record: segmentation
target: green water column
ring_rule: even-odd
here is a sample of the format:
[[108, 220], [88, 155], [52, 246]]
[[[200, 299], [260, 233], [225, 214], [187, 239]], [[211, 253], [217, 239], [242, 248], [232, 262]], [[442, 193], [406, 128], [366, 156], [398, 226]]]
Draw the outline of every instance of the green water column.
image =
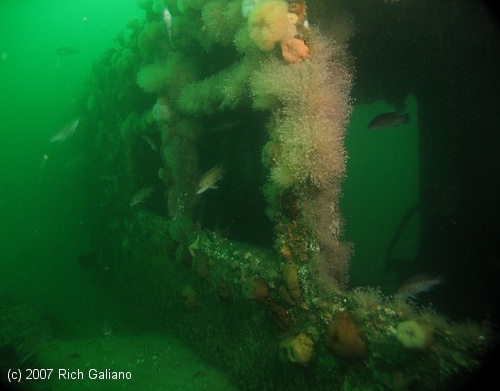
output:
[[[387, 248], [404, 215], [412, 207], [418, 204], [419, 196], [419, 149], [418, 118], [418, 103], [415, 97], [410, 95], [406, 99], [404, 112], [410, 114], [410, 123], [384, 129], [370, 130], [366, 127], [372, 119], [381, 113], [396, 112], [395, 108], [386, 102], [380, 101], [370, 104], [355, 105], [345, 140], [346, 149], [349, 157], [347, 164], [347, 176], [343, 184], [343, 194], [341, 205], [346, 221], [345, 236], [346, 240], [354, 243], [354, 253], [351, 266], [351, 285], [361, 285], [380, 286], [389, 293], [397, 287], [396, 273], [384, 273]], [[409, 261], [415, 257], [419, 241], [420, 222], [417, 214], [412, 218], [399, 239], [392, 255]]]

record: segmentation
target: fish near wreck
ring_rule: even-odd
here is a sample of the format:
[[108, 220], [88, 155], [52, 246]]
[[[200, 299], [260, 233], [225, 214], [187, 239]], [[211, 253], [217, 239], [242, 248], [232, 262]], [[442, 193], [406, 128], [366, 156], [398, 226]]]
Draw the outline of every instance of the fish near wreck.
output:
[[389, 113], [383, 113], [378, 115], [370, 121], [368, 125], [368, 129], [372, 130], [383, 129], [389, 127], [393, 127], [397, 126], [401, 124], [410, 124], [410, 116], [408, 113], [402, 114], [398, 114], [395, 112], [391, 112]]
[[149, 135], [141, 135], [141, 138], [148, 144], [152, 151], [156, 152], [158, 151], [158, 147], [157, 146]]
[[164, 23], [167, 29], [169, 40], [169, 41], [172, 46], [172, 16], [168, 8], [166, 7], [162, 11]]
[[61, 131], [49, 139], [50, 143], [54, 143], [55, 142], [60, 143], [64, 142], [67, 138], [72, 137], [75, 132], [75, 131], [79, 124], [79, 120], [80, 119], [76, 118], [71, 120], [63, 127]]
[[130, 201], [129, 206], [132, 207], [140, 203], [143, 203], [145, 200], [147, 198], [153, 193], [154, 189], [153, 187], [143, 187], [135, 192], [132, 197]]
[[403, 281], [398, 290], [395, 296], [404, 298], [409, 297], [416, 298], [420, 293], [425, 292], [429, 292], [437, 286], [443, 283], [443, 275], [433, 276], [429, 275], [425, 273], [421, 273], [411, 277]]
[[79, 54], [79, 50], [77, 48], [67, 45], [69, 46], [63, 46], [58, 48], [55, 53], [58, 55], [65, 55], [63, 56], [70, 55], [74, 55]]
[[216, 183], [222, 178], [225, 171], [223, 165], [216, 165], [204, 174], [199, 181], [196, 194], [200, 194], [204, 192], [209, 189], [217, 189]]

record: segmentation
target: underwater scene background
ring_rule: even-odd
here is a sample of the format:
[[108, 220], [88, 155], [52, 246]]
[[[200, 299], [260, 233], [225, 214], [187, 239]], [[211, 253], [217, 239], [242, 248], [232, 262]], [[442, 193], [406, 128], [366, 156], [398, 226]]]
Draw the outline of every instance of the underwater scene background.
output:
[[20, 390], [140, 389], [231, 390], [459, 390], [489, 378], [491, 359], [497, 355], [497, 327], [499, 323], [500, 227], [499, 17], [484, 3], [476, 1], [386, 0], [47, 0], [43, 2], [3, 0], [0, 4], [0, 384]]

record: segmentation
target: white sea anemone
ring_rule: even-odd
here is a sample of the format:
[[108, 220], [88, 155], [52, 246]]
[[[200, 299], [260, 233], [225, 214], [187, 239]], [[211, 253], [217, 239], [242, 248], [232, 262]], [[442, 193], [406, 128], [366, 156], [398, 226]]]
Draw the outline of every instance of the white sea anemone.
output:
[[434, 334], [435, 328], [433, 324], [423, 319], [413, 319], [415, 320], [410, 320], [399, 323], [396, 330], [397, 331], [396, 338], [405, 348], [413, 350], [425, 350], [434, 342]]

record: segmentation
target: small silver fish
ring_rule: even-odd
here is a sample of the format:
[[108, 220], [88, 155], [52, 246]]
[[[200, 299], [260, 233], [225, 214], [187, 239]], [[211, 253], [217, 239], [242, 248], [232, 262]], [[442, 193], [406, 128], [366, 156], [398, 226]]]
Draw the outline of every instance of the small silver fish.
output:
[[209, 189], [215, 189], [217, 188], [216, 184], [218, 180], [222, 179], [223, 175], [226, 171], [222, 165], [216, 165], [204, 174], [199, 181], [197, 190], [196, 194], [200, 194]]
[[79, 118], [73, 119], [66, 124], [61, 131], [48, 140], [52, 143], [56, 142], [61, 143], [73, 135], [79, 123], [79, 119], [77, 119]]
[[72, 55], [79, 54], [79, 50], [72, 46], [63, 46], [59, 48], [58, 48], [55, 53], [58, 55]]
[[410, 124], [410, 117], [408, 113], [402, 114], [398, 114], [395, 112], [390, 113], [383, 113], [376, 116], [368, 125], [368, 129], [372, 130], [383, 129], [389, 127], [394, 127], [400, 124]]
[[169, 37], [170, 44], [172, 45], [172, 16], [169, 10], [165, 7], [163, 10], [163, 19], [166, 26]]
[[229, 130], [234, 128], [238, 125], [240, 124], [241, 120], [237, 120], [233, 121], [221, 123], [217, 125], [210, 129], [211, 132], [222, 131]]
[[100, 176], [100, 180], [105, 181], [112, 182], [114, 183], [118, 180], [118, 176], [117, 176], [113, 174], [104, 174]]
[[153, 141], [151, 137], [147, 135], [141, 135], [141, 138], [150, 146], [153, 151], [158, 151], [158, 147], [156, 145]]
[[130, 201], [129, 206], [131, 207], [143, 202], [153, 193], [154, 189], [153, 187], [143, 187], [135, 192]]
[[70, 168], [74, 166], [79, 164], [80, 163], [84, 160], [84, 156], [82, 156], [81, 155], [73, 158], [68, 161], [67, 162], [64, 166], [66, 168]]
[[415, 298], [419, 293], [431, 291], [435, 287], [443, 283], [443, 275], [431, 276], [425, 273], [423, 273], [411, 277], [403, 281], [403, 282], [398, 289], [398, 291], [395, 296], [398, 297], [411, 297]]

